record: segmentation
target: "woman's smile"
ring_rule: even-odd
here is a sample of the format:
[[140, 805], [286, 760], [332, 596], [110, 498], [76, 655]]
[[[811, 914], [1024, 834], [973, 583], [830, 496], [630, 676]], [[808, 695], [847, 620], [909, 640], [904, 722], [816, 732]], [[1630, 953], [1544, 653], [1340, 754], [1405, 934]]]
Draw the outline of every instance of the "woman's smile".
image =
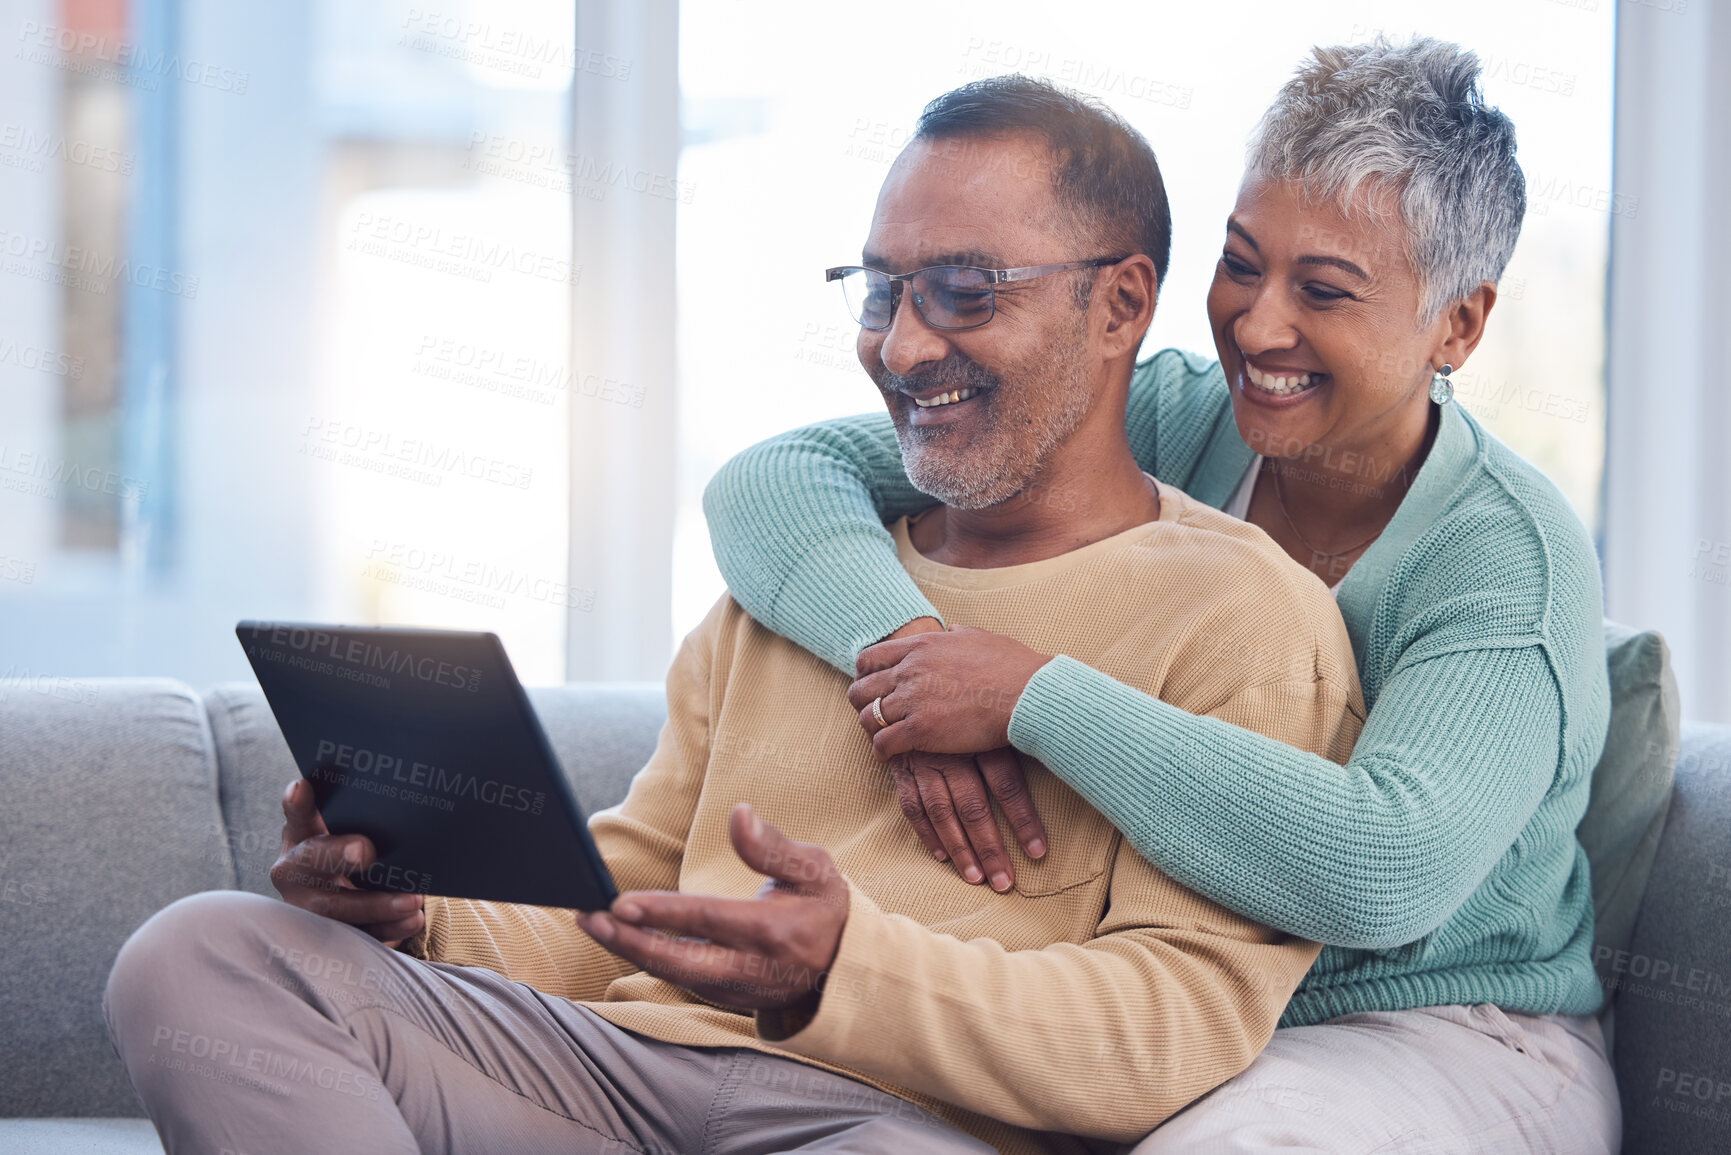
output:
[[1235, 384], [1237, 392], [1253, 403], [1283, 408], [1299, 404], [1331, 383], [1332, 377], [1324, 372], [1266, 362], [1260, 366], [1247, 354], [1239, 350], [1240, 367]]

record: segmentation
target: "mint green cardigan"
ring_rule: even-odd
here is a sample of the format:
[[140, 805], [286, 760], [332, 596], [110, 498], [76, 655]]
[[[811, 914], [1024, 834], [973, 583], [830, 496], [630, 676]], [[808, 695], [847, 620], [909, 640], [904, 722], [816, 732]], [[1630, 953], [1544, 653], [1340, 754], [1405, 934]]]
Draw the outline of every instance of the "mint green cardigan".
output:
[[[1592, 1013], [1601, 1001], [1590, 957], [1593, 919], [1587, 860], [1575, 837], [1607, 728], [1609, 705], [1598, 564], [1586, 530], [1553, 485], [1453, 404], [1442, 406], [1436, 441], [1394, 519], [1342, 581], [1338, 594], [1370, 715], [1345, 767], [1217, 720], [1190, 715], [1061, 655], [1037, 672], [1013, 711], [1009, 738], [1095, 804], [1151, 863], [1198, 892], [1273, 927], [1327, 944], [1281, 1021], [1291, 1027], [1356, 1012], [1484, 1002], [1527, 1013]], [[717, 560], [735, 598], [758, 620], [851, 674], [857, 651], [919, 616], [937, 616], [898, 561], [885, 522], [933, 503], [905, 478], [890, 418], [883, 412], [806, 427], [755, 446], [725, 466], [704, 494]], [[1253, 456], [1238, 435], [1218, 363], [1169, 349], [1138, 365], [1130, 389], [1126, 429], [1142, 467], [1212, 506], [1223, 507]]]

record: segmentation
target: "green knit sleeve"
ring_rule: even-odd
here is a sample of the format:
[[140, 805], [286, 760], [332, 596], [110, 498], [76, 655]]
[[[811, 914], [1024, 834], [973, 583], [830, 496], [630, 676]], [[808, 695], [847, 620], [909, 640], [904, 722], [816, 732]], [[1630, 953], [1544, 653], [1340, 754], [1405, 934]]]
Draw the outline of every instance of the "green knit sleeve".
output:
[[733, 597], [758, 621], [852, 676], [857, 652], [920, 616], [940, 617], [903, 568], [885, 523], [935, 504], [933, 498], [914, 488], [905, 473], [890, 415], [881, 412], [811, 425], [752, 446], [725, 464], [706, 488], [703, 503], [717, 563]]
[[[1560, 692], [1543, 648], [1538, 644], [1443, 653], [1400, 669], [1387, 681], [1346, 766], [1213, 718], [1190, 715], [1064, 656], [1051, 661], [1030, 680], [1011, 717], [1010, 741], [1054, 771], [1113, 822], [1144, 857], [1179, 882], [1249, 917], [1292, 934], [1338, 946], [1386, 950], [1433, 932], [1476, 890], [1532, 817], [1563, 766]], [[1572, 827], [1549, 832], [1557, 838], [1572, 839]]]

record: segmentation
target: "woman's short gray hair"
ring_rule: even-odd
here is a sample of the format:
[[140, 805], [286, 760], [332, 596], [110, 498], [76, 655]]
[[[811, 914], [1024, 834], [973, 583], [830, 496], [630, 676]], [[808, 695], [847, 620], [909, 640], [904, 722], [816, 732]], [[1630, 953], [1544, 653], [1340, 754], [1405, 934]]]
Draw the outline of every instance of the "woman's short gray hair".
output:
[[1359, 186], [1388, 189], [1396, 197], [1407, 232], [1406, 255], [1420, 285], [1419, 324], [1426, 324], [1482, 283], [1498, 281], [1516, 244], [1526, 208], [1525, 179], [1515, 157], [1515, 130], [1509, 118], [1483, 101], [1478, 56], [1454, 44], [1422, 37], [1395, 45], [1380, 36], [1368, 44], [1318, 47], [1281, 91], [1255, 130], [1248, 151], [1247, 168], [1266, 177], [1298, 180], [1311, 198], [1332, 198], [1349, 214]]

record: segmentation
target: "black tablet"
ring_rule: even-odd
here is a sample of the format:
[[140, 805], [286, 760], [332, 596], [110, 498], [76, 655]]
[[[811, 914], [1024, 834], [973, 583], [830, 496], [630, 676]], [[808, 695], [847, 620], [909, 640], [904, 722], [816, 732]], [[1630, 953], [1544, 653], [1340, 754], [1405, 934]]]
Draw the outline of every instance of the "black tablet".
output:
[[235, 629], [299, 770], [312, 783], [320, 812], [332, 834], [364, 833], [377, 849], [377, 861], [354, 882], [366, 888], [589, 910], [606, 908], [618, 892], [587, 829], [584, 815], [497, 637], [491, 633], [243, 621]]

